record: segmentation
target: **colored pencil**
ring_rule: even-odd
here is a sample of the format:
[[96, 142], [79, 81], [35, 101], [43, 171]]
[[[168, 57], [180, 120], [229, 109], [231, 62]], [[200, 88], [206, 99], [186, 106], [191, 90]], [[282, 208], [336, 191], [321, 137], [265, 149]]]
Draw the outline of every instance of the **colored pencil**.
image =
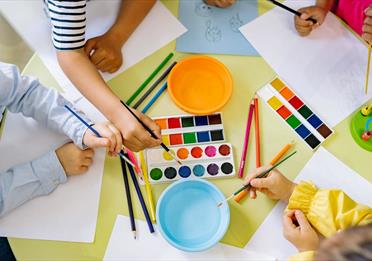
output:
[[[152, 130], [145, 124], [143, 122], [122, 100], [121, 102], [123, 105], [132, 115], [143, 127], [144, 128], [149, 132], [152, 137], [152, 138], [157, 139], [159, 139], [158, 138]], [[174, 153], [162, 142], [161, 144], [160, 144], [165, 151], [167, 151], [167, 152], [175, 161], [181, 165], [183, 164], [181, 162]]]
[[128, 149], [126, 149], [126, 153], [127, 152], [129, 158], [134, 165], [134, 168], [139, 177], [143, 180], [143, 174], [140, 167], [139, 166], [138, 162], [137, 161], [136, 157], [132, 151]]
[[173, 62], [164, 72], [153, 84], [144, 94], [134, 105], [133, 108], [136, 109], [140, 106], [143, 102], [151, 93], [167, 76], [171, 71], [173, 68], [177, 63], [178, 62]]
[[[291, 157], [297, 152], [295, 151], [280, 161], [264, 172], [256, 177], [256, 179], [259, 178], [263, 178], [267, 176], [272, 170], [276, 168], [285, 161]], [[248, 184], [241, 187], [241, 188], [234, 192], [234, 193], [224, 200], [218, 203], [217, 206], [220, 207], [223, 203], [228, 201], [238, 194], [242, 191], [247, 190], [251, 188], [251, 184]]]
[[148, 202], [149, 206], [151, 219], [154, 224], [156, 221], [155, 209], [154, 204], [152, 193], [151, 184], [150, 184], [148, 176], [146, 163], [144, 157], [142, 150], [139, 155], [140, 155], [140, 161], [144, 178], [145, 185]]
[[367, 96], [368, 92], [369, 76], [370, 71], [370, 67], [371, 53], [372, 46], [369, 43], [368, 45], [368, 56], [367, 69], [366, 73], [365, 86], [365, 93]]
[[122, 171], [124, 182], [125, 190], [127, 201], [128, 208], [131, 226], [131, 229], [134, 235], [135, 240], [136, 238], [136, 228], [133, 210], [133, 208], [130, 190], [128, 178], [125, 161], [121, 158], [120, 157]]
[[[296, 142], [292, 141], [291, 143], [285, 145], [273, 158], [270, 162], [270, 165], [275, 165], [290, 149], [294, 144]], [[249, 194], [249, 190], [243, 190], [238, 194], [234, 196], [234, 201], [239, 202], [246, 196]]]
[[[73, 110], [67, 105], [65, 105], [65, 108], [68, 110], [78, 119], [91, 131], [97, 136], [97, 137], [102, 138], [102, 137], [99, 132], [90, 125], [82, 118]], [[121, 158], [122, 158], [129, 164], [134, 167], [134, 165], [130, 160], [130, 159], [125, 156], [122, 151], [119, 154]]]
[[146, 113], [148, 110], [155, 102], [160, 96], [167, 88], [167, 83], [166, 81], [163, 85], [153, 97], [146, 105], [142, 110], [141, 112], [144, 113]]
[[137, 180], [136, 177], [134, 170], [132, 166], [128, 165], [129, 172], [133, 182], [139, 200], [145, 217], [147, 223], [151, 234], [155, 232], [154, 229], [153, 225], [150, 219], [150, 218], [146, 205], [142, 194]]
[[127, 104], [130, 105], [134, 100], [143, 90], [151, 81], [160, 71], [166, 64], [174, 55], [174, 53], [170, 53], [158, 66], [150, 75], [141, 85], [133, 94], [127, 101]]
[[255, 136], [256, 154], [256, 168], [258, 168], [261, 166], [260, 151], [260, 136], [259, 117], [259, 113], [258, 102], [258, 98], [256, 95], [254, 98], [254, 110], [255, 128]]
[[[275, 0], [267, 0], [278, 6], [294, 14], [295, 15], [300, 17], [303, 14], [299, 12], [279, 2]], [[307, 21], [310, 21], [314, 23], [315, 24], [317, 24], [318, 23], [316, 19], [310, 17], [310, 18], [307, 19]]]
[[243, 149], [240, 164], [238, 175], [239, 178], [242, 178], [244, 174], [245, 164], [248, 146], [251, 126], [253, 116], [254, 108], [254, 102], [255, 101], [251, 100], [247, 121]]

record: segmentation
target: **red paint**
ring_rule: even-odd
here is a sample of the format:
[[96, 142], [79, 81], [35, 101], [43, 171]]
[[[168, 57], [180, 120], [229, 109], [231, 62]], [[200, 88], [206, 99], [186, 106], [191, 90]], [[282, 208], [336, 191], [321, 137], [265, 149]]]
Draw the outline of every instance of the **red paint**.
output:
[[277, 111], [280, 116], [284, 119], [286, 120], [288, 117], [292, 115], [292, 114], [285, 106], [281, 106]]
[[228, 156], [230, 153], [230, 147], [228, 145], [224, 144], [220, 146], [219, 149], [219, 153], [223, 156]]
[[202, 156], [203, 150], [199, 147], [194, 147], [193, 149], [192, 147], [191, 154], [194, 158], [200, 158]]
[[170, 134], [169, 137], [170, 141], [170, 145], [178, 145], [183, 144], [182, 135], [183, 134]]
[[289, 103], [297, 110], [304, 104], [297, 96], [294, 96], [293, 98], [289, 100]]
[[168, 121], [168, 125], [170, 129], [179, 128], [181, 128], [181, 123], [180, 118], [169, 118]]

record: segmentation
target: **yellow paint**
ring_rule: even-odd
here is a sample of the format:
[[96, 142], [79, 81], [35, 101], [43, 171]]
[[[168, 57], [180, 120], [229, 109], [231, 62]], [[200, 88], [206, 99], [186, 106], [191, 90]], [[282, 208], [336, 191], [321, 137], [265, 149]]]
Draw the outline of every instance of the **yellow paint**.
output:
[[270, 106], [275, 110], [279, 109], [282, 105], [282, 102], [276, 97], [274, 96], [267, 101]]
[[169, 135], [162, 135], [162, 140], [165, 145], [169, 146], [170, 144], [170, 140]]
[[148, 207], [149, 205], [150, 216], [153, 223], [156, 223], [156, 218], [154, 202], [152, 194], [152, 190], [151, 185], [149, 181], [147, 169], [147, 166], [144, 157], [143, 152], [142, 150], [139, 154], [140, 158], [140, 162], [144, 178], [145, 185], [147, 198]]
[[[164, 149], [163, 153], [163, 157], [166, 161], [170, 161], [173, 160], [172, 156], [166, 151]], [[175, 151], [171, 150], [170, 150], [172, 154], [172, 152], [175, 153], [173, 152]]]
[[279, 91], [286, 85], [278, 78], [277, 78], [271, 82], [271, 85], [278, 91]]

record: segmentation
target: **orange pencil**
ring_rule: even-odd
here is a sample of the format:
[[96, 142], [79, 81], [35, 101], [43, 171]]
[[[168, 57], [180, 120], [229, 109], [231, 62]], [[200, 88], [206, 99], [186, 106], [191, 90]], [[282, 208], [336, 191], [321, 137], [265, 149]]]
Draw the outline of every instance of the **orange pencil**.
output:
[[255, 95], [254, 100], [254, 111], [255, 129], [255, 135], [256, 153], [256, 168], [258, 168], [261, 166], [260, 153], [260, 137], [259, 122], [259, 118], [258, 103], [258, 99], [257, 95]]
[[[274, 157], [270, 162], [270, 165], [273, 165], [277, 163], [292, 147], [295, 143], [293, 140], [291, 143], [285, 145]], [[234, 199], [237, 203], [238, 202], [242, 199], [247, 195], [248, 195], [249, 191], [250, 190], [244, 190], [242, 191], [234, 197]]]

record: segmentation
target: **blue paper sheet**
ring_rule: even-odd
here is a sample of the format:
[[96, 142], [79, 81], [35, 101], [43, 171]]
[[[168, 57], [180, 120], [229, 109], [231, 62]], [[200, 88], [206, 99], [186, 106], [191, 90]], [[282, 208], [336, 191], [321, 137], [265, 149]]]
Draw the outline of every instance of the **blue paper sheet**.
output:
[[246, 24], [258, 16], [257, 0], [239, 0], [231, 7], [223, 9], [207, 5], [201, 0], [179, 0], [179, 18], [181, 23], [189, 30], [177, 39], [176, 50], [180, 52], [199, 53], [227, 54], [234, 55], [238, 55], [257, 56], [258, 54], [248, 41], [243, 36], [238, 29], [242, 26]]

